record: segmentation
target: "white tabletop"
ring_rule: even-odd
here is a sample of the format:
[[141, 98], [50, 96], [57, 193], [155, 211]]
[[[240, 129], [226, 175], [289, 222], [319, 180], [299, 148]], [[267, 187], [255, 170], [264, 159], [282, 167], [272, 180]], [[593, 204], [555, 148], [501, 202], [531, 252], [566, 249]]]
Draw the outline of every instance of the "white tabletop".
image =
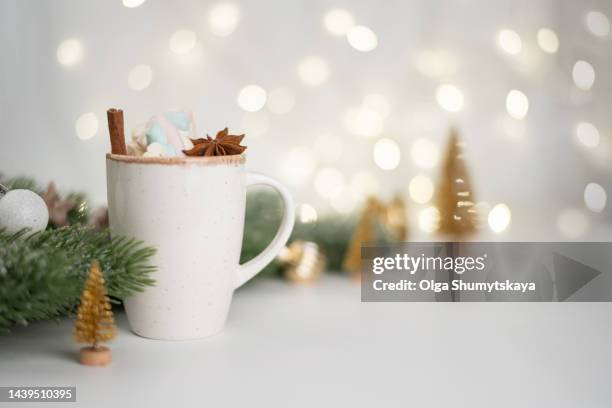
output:
[[484, 303], [443, 304], [431, 303], [360, 303], [359, 286], [346, 278], [329, 276], [308, 287], [294, 286], [280, 280], [259, 280], [236, 292], [226, 329], [219, 335], [200, 341], [168, 342], [144, 339], [130, 333], [123, 313], [116, 316], [120, 330], [118, 338], [111, 344], [114, 362], [106, 368], [83, 367], [76, 362], [78, 346], [71, 341], [72, 321], [64, 320], [59, 324], [45, 322], [18, 329], [8, 336], [0, 337], [0, 386], [56, 385], [77, 387], [77, 403], [65, 405], [113, 408], [123, 406], [280, 407], [608, 407], [612, 402], [612, 305], [589, 303], [496, 304]]

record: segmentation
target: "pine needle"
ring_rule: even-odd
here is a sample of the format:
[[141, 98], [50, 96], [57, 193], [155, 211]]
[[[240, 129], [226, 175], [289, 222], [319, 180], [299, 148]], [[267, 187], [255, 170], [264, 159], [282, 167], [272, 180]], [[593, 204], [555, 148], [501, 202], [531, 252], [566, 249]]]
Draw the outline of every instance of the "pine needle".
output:
[[122, 237], [111, 238], [107, 230], [98, 230], [78, 225], [43, 231], [24, 238], [25, 231], [13, 234], [0, 231], [0, 332], [7, 332], [15, 325], [24, 325], [37, 320], [49, 319], [74, 313], [82, 289], [92, 261], [98, 260], [103, 270], [109, 296], [116, 302], [155, 284], [151, 276], [155, 269], [149, 262], [156, 250], [139, 241]]

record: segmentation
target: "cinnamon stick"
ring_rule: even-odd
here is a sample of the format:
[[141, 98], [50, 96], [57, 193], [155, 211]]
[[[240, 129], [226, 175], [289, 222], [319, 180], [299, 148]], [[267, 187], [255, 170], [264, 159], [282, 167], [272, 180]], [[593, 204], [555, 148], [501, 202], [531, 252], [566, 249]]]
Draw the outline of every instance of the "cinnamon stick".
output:
[[119, 155], [127, 155], [127, 150], [125, 142], [124, 129], [124, 124], [123, 111], [119, 109], [110, 108], [107, 112], [108, 125], [109, 129], [111, 145], [111, 153]]

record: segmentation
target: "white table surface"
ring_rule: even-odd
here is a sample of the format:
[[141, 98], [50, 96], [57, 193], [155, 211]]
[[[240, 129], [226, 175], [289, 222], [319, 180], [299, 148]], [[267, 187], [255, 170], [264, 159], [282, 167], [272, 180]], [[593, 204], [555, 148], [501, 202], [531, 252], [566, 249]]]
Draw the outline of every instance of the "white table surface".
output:
[[578, 303], [508, 304], [360, 303], [359, 286], [346, 278], [329, 276], [308, 287], [294, 286], [280, 280], [260, 280], [236, 292], [225, 332], [200, 341], [170, 342], [148, 340], [131, 334], [123, 314], [116, 315], [120, 332], [112, 347], [114, 362], [107, 368], [83, 367], [76, 362], [78, 346], [71, 341], [72, 321], [33, 324], [0, 338], [0, 386], [49, 385], [76, 386], [78, 402], [64, 405], [113, 408], [125, 406], [162, 407], [246, 407], [602, 407], [612, 407], [612, 304]]

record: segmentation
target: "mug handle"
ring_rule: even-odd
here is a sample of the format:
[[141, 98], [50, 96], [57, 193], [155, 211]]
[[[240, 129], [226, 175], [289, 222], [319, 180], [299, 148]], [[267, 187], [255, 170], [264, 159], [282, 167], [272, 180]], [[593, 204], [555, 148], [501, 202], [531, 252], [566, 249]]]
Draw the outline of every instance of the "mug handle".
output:
[[234, 288], [237, 289], [253, 277], [268, 265], [284, 247], [293, 229], [295, 221], [295, 210], [293, 200], [288, 190], [279, 182], [267, 176], [258, 173], [248, 172], [246, 182], [247, 187], [255, 185], [267, 185], [273, 187], [280, 195], [283, 201], [284, 207], [284, 211], [281, 224], [274, 238], [264, 250], [254, 258], [238, 267]]

